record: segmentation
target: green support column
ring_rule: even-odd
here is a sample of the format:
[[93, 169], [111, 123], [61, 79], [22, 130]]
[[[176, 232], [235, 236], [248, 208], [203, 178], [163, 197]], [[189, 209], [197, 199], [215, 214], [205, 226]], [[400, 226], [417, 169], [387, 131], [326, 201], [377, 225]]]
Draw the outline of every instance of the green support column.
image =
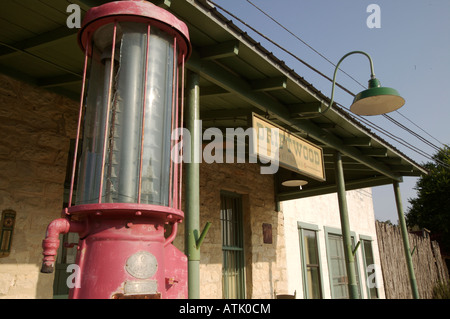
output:
[[200, 217], [199, 190], [200, 192], [198, 153], [199, 155], [201, 145], [199, 145], [201, 133], [199, 125], [200, 109], [199, 75], [192, 72], [188, 72], [186, 81], [187, 89], [186, 125], [191, 137], [190, 161], [186, 165], [186, 200], [185, 229], [185, 248], [188, 259], [188, 295], [189, 299], [199, 299], [199, 284], [200, 280], [199, 276], [200, 250], [197, 244], [197, 239], [199, 235], [199, 221]]
[[398, 214], [399, 222], [400, 227], [403, 241], [405, 255], [409, 276], [412, 294], [414, 299], [420, 299], [416, 280], [415, 275], [409, 243], [407, 229], [403, 210], [399, 183], [396, 181], [394, 181], [393, 185]]
[[342, 233], [344, 246], [345, 263], [346, 265], [348, 280], [348, 285], [349, 295], [350, 299], [358, 299], [358, 290], [356, 278], [355, 263], [355, 259], [353, 253], [349, 222], [346, 195], [344, 176], [341, 153], [336, 151], [335, 158], [335, 173], [336, 179], [338, 200], [339, 206], [341, 226]]

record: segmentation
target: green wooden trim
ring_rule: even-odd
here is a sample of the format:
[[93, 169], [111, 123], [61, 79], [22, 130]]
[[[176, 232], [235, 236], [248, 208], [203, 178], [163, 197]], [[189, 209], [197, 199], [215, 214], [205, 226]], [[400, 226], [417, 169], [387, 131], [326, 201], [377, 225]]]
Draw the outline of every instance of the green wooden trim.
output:
[[295, 118], [301, 119], [303, 117], [301, 116], [296, 117], [295, 115], [300, 115], [309, 114], [320, 113], [321, 111], [325, 106], [322, 102], [312, 102], [310, 103], [299, 103], [287, 105], [292, 117]]
[[[313, 188], [304, 188], [300, 191], [291, 191], [279, 193], [277, 195], [279, 200], [283, 201], [302, 198], [327, 194], [337, 192], [337, 187], [334, 183], [333, 185], [328, 185], [320, 186]], [[392, 179], [382, 176], [380, 177], [373, 177], [365, 179], [357, 180], [345, 180], [345, 187], [346, 191], [363, 188], [369, 187], [373, 187], [382, 185], [386, 185], [388, 183], [392, 183]]]
[[[222, 271], [222, 278], [227, 275], [226, 272], [229, 267], [227, 258], [228, 254], [226, 253], [234, 252], [236, 253], [235, 260], [236, 264], [232, 265], [238, 271], [238, 281], [236, 282], [237, 288], [236, 295], [240, 298], [246, 298], [245, 283], [246, 283], [245, 260], [244, 238], [243, 229], [243, 214], [242, 195], [234, 192], [226, 191], [220, 191], [221, 205], [221, 211], [225, 199], [231, 199], [233, 202], [232, 206], [233, 212], [236, 216], [235, 223], [235, 230], [237, 234], [237, 241], [236, 246], [226, 246], [222, 241], [222, 254], [223, 258]], [[227, 280], [222, 279], [223, 281], [223, 296], [226, 298], [230, 298], [230, 293]], [[222, 228], [222, 236], [224, 231], [223, 226], [223, 218], [220, 216]]]
[[[325, 240], [326, 244], [327, 258], [329, 278], [331, 297], [335, 299], [332, 282], [332, 278], [331, 261], [329, 252], [330, 248], [330, 245], [328, 237], [329, 233], [330, 234], [342, 236], [342, 232], [341, 229], [335, 227], [325, 226], [324, 225]], [[358, 276], [359, 281], [358, 286], [359, 293], [363, 298], [362, 292], [360, 271], [358, 254], [354, 255], [355, 261], [355, 270]], [[350, 234], [352, 238], [352, 243], [353, 247], [355, 246], [356, 236], [356, 232], [350, 230]]]
[[[371, 236], [360, 235], [360, 241], [362, 241], [361, 250], [362, 257], [364, 268], [365, 279], [365, 283], [366, 291], [368, 299], [372, 299], [372, 298], [368, 284], [368, 279], [367, 267], [368, 267], [366, 259], [365, 249], [364, 245], [364, 241], [370, 242], [372, 253], [372, 258], [374, 258], [374, 254], [373, 243], [372, 245], [373, 240]], [[375, 274], [375, 275], [377, 279], [375, 280], [379, 281], [381, 278], [380, 279], [381, 274]], [[377, 299], [379, 299], [380, 291], [379, 293], [379, 288], [375, 287], [378, 297]]]
[[[4, 47], [0, 48], [0, 59], [6, 58], [11, 56], [17, 54], [17, 50], [34, 50], [46, 48], [52, 45], [57, 41], [61, 40], [68, 37], [74, 37], [74, 41], [76, 41], [77, 29], [71, 29], [66, 26], [62, 26], [55, 29], [12, 44], [11, 43], [10, 48]], [[16, 51], [12, 50], [16, 49]]]
[[344, 138], [343, 141], [345, 145], [350, 146], [363, 146], [370, 147], [371, 145], [371, 138], [369, 137], [360, 137], [356, 138]]
[[170, 0], [155, 0], [151, 1], [156, 5], [162, 7], [170, 8], [170, 7], [172, 3], [172, 1]]
[[285, 89], [287, 86], [287, 77], [281, 76], [283, 77], [278, 77], [262, 79], [254, 80], [251, 83], [253, 90], [258, 91], [263, 91], [280, 90]]
[[316, 232], [316, 243], [318, 258], [319, 269], [320, 291], [322, 299], [324, 299], [323, 274], [323, 266], [322, 262], [321, 255], [320, 243], [318, 233], [320, 229], [317, 225], [301, 222], [297, 222], [298, 227], [300, 251], [300, 255], [301, 261], [300, 259], [302, 270], [302, 282], [304, 299], [309, 299], [309, 296], [307, 286], [306, 261], [305, 250], [305, 244], [303, 240], [303, 230], [308, 230]]
[[387, 148], [372, 148], [370, 149], [363, 149], [361, 150], [362, 154], [373, 157], [379, 157], [386, 158], [387, 156]]
[[200, 231], [200, 201], [199, 197], [200, 183], [199, 179], [200, 173], [200, 165], [194, 160], [201, 147], [197, 141], [202, 132], [198, 123], [200, 112], [200, 76], [192, 72], [187, 72], [186, 79], [186, 88], [187, 92], [186, 101], [186, 109], [185, 120], [187, 129], [190, 131], [192, 140], [191, 146], [191, 162], [186, 165], [185, 223], [185, 249], [188, 260], [188, 295], [189, 299], [200, 299], [200, 263], [201, 253], [197, 246], [198, 234]]
[[228, 57], [235, 56], [239, 54], [239, 50], [240, 42], [235, 40], [225, 42], [213, 45], [200, 48], [199, 50], [201, 58], [205, 60], [214, 60]]
[[233, 251], [243, 251], [244, 249], [243, 247], [239, 247], [227, 246], [222, 245], [222, 250]]
[[361, 235], [361, 233], [359, 236], [360, 240], [370, 241], [372, 242], [374, 240], [372, 236], [365, 235]]
[[306, 229], [316, 231], [320, 231], [320, 227], [317, 225], [303, 222], [299, 221], [297, 221], [297, 225], [298, 229]]

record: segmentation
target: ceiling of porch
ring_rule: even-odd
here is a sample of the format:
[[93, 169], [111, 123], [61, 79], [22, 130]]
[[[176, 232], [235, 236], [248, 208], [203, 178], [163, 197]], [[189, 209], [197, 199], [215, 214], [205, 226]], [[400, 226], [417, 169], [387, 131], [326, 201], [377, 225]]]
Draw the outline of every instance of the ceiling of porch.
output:
[[[186, 65], [187, 69], [200, 74], [200, 100], [203, 129], [210, 127], [226, 128], [237, 127], [247, 128], [252, 112], [261, 115], [290, 132], [323, 148], [326, 181], [318, 181], [281, 168], [275, 178], [279, 199], [284, 200], [336, 192], [334, 170], [334, 152], [342, 152], [346, 186], [347, 190], [387, 184], [406, 176], [417, 176], [426, 173], [423, 168], [376, 135], [336, 105], [324, 115], [309, 119], [305, 118], [318, 112], [330, 102], [328, 98], [221, 14], [204, 0], [171, 1], [167, 0], [153, 0], [152, 2], [169, 10], [186, 23], [189, 29], [193, 53]], [[68, 4], [73, 3], [81, 7], [83, 15], [89, 8], [110, 1], [100, 0], [4, 0], [0, 14], [0, 72], [76, 100], [80, 98], [83, 61], [83, 55], [77, 44], [77, 29], [69, 29], [66, 24]], [[301, 190], [282, 186], [281, 182], [287, 179], [304, 179], [310, 183]]]

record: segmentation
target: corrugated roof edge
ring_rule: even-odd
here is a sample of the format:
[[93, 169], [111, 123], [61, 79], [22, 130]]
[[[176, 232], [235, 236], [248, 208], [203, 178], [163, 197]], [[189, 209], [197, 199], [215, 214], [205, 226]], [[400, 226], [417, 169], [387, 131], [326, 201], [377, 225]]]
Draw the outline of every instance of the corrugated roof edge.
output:
[[[193, 0], [194, 3], [200, 5], [204, 9], [209, 11], [210, 13], [223, 22], [242, 39], [248, 42], [248, 45], [252, 46], [268, 58], [271, 62], [275, 64], [287, 73], [294, 80], [298, 81], [298, 83], [304, 86], [329, 104], [332, 101], [320, 91], [293, 70], [286, 65], [285, 62], [279, 59], [271, 52], [265, 48], [258, 42], [251, 37], [246, 32], [242, 30], [230, 20], [223, 15], [207, 0]], [[369, 135], [374, 138], [380, 143], [385, 145], [395, 152], [408, 162], [427, 175], [428, 171], [415, 161], [410, 158], [391, 144], [370, 130], [370, 129], [354, 118], [346, 111], [340, 107], [334, 102], [332, 109], [364, 131]]]

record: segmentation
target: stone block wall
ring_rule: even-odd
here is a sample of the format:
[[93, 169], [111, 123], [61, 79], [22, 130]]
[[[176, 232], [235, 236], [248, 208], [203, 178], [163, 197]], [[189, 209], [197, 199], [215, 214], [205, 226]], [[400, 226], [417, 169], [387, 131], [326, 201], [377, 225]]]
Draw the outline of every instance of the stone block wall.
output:
[[41, 244], [48, 224], [54, 219], [60, 216], [63, 203], [64, 183], [71, 137], [75, 137], [79, 104], [71, 100], [2, 75], [0, 75], [0, 211], [10, 209], [16, 211], [16, 222], [13, 237], [11, 254], [7, 257], [0, 258], [0, 298], [52, 298], [53, 275], [40, 274], [42, 256]]
[[[41, 274], [42, 249], [41, 245], [48, 224], [55, 218], [59, 218], [63, 207], [64, 187], [70, 143], [70, 139], [75, 137], [79, 103], [6, 76], [0, 75], [0, 211], [11, 209], [17, 213], [11, 252], [8, 257], [0, 258], [0, 298], [53, 298], [53, 275]], [[273, 175], [261, 175], [258, 164], [201, 164], [201, 226], [210, 221], [212, 225], [202, 247], [201, 268], [201, 298], [222, 298], [222, 253], [220, 211], [220, 190], [238, 192], [243, 195], [246, 271], [246, 294], [248, 298], [273, 298], [274, 294], [285, 292], [287, 283], [285, 264], [283, 219], [281, 214], [274, 211]], [[273, 244], [263, 244], [262, 223], [272, 224]], [[182, 251], [184, 239], [183, 226], [174, 242]]]
[[[242, 195], [243, 203], [243, 222], [246, 287], [246, 297], [254, 299], [263, 298], [274, 298], [275, 294], [286, 293], [287, 281], [283, 215], [275, 211], [273, 175], [261, 175], [259, 166], [255, 164], [210, 164], [202, 163], [200, 167], [200, 225], [201, 229], [208, 222], [213, 223], [204, 241], [201, 249], [200, 272], [200, 298], [222, 298], [222, 246], [220, 212], [220, 191], [227, 191], [234, 192]], [[264, 244], [263, 239], [263, 223], [272, 224], [272, 244]], [[183, 251], [183, 227], [180, 227], [180, 232], [174, 244]]]

